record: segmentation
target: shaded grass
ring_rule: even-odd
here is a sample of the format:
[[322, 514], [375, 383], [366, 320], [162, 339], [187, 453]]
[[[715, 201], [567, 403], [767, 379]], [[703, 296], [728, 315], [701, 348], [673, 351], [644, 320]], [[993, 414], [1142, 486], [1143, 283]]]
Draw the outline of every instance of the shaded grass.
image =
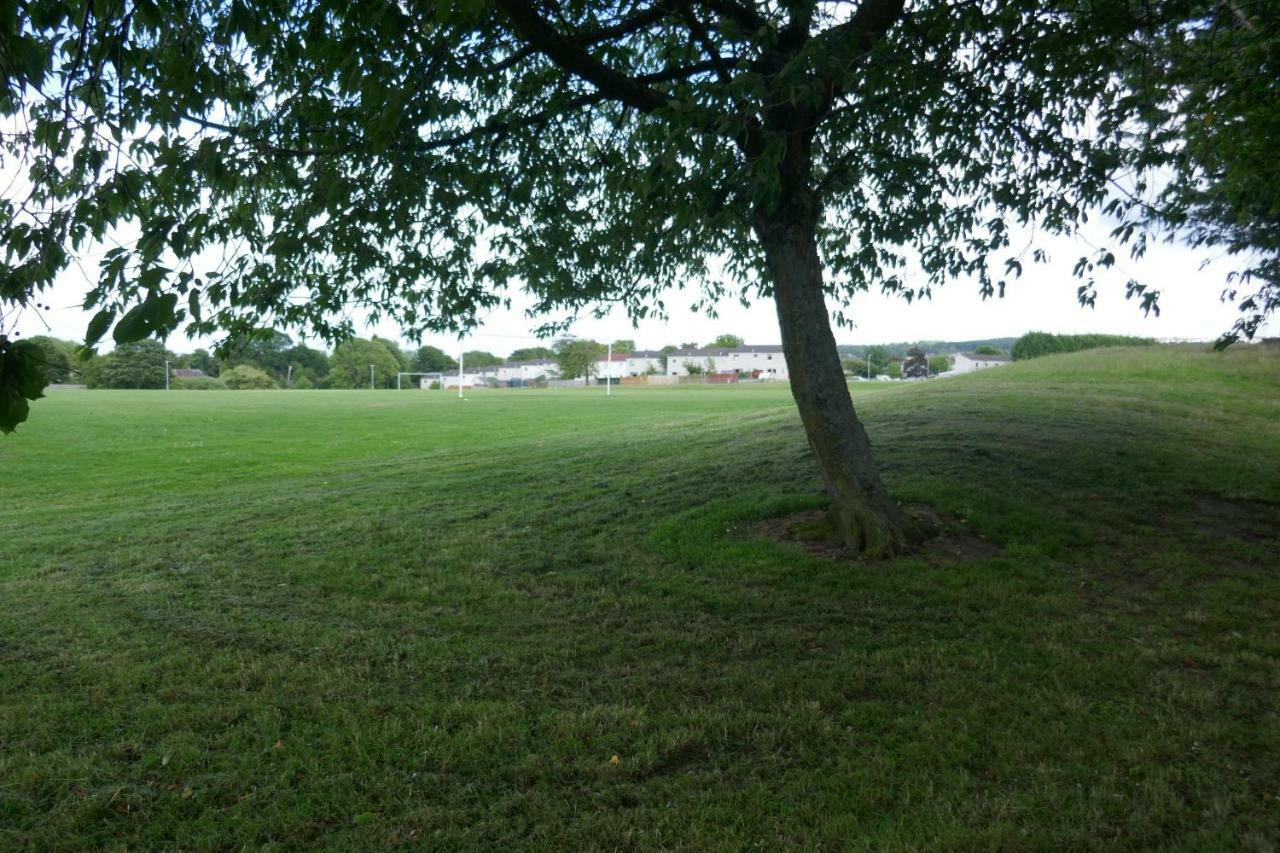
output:
[[784, 544], [738, 535], [756, 519], [822, 506], [818, 479], [785, 388], [621, 389], [615, 398], [575, 391], [476, 392], [466, 403], [444, 395], [340, 392], [62, 393], [38, 404], [26, 429], [4, 442], [0, 518], [0, 846], [253, 848], [514, 847], [1130, 848], [1144, 846], [1270, 849], [1280, 823], [1279, 688], [1280, 362], [1257, 349], [1215, 354], [1160, 348], [1072, 354], [918, 386], [853, 386], [895, 496], [933, 503], [1004, 547], [1002, 556], [941, 566], [916, 557], [869, 567], [822, 561]]

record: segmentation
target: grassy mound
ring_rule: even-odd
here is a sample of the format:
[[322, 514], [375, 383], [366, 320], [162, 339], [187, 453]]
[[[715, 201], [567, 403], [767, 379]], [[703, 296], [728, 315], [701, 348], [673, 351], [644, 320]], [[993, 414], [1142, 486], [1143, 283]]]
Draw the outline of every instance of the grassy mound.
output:
[[1266, 848], [1280, 831], [1280, 360], [1250, 347], [1223, 354], [1159, 347], [1076, 353], [913, 386], [856, 385], [854, 391], [895, 496], [936, 506], [1000, 548], [975, 559], [851, 566], [751, 533], [761, 519], [821, 507], [820, 484], [786, 388], [700, 388], [474, 392], [470, 398], [387, 392], [57, 392], [34, 408], [28, 427], [0, 444], [0, 841], [14, 847], [495, 847], [762, 847]]

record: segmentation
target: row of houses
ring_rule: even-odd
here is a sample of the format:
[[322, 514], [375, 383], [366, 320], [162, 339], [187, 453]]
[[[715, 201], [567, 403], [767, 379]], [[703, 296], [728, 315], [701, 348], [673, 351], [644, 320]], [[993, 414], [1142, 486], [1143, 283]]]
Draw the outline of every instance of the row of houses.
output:
[[[788, 381], [789, 375], [781, 345], [746, 345], [741, 347], [722, 349], [704, 348], [682, 349], [666, 354], [665, 361], [660, 351], [644, 350], [628, 353], [616, 353], [594, 363], [595, 381], [614, 380], [655, 374], [677, 377], [698, 373], [746, 375], [754, 379]], [[440, 381], [445, 388], [470, 387], [481, 385], [521, 385], [560, 379], [557, 361], [543, 359], [513, 362], [465, 370], [460, 378], [457, 374], [423, 378], [422, 385], [427, 388], [434, 381]], [[952, 357], [951, 368], [945, 375], [957, 375], [1006, 364], [1007, 357], [959, 352]]]
[[[640, 350], [628, 353], [615, 353], [594, 363], [594, 376], [597, 381], [612, 380], [649, 375], [685, 376], [694, 373], [727, 374], [747, 374], [755, 378], [785, 380], [789, 378], [781, 345], [759, 345], [725, 349], [682, 349], [665, 355], [658, 350]], [[488, 384], [511, 385], [527, 384], [543, 380], [554, 381], [560, 377], [556, 361], [546, 359], [514, 362], [478, 368], [464, 368], [461, 378], [456, 374], [422, 378], [423, 388], [438, 380], [445, 387], [471, 387]]]

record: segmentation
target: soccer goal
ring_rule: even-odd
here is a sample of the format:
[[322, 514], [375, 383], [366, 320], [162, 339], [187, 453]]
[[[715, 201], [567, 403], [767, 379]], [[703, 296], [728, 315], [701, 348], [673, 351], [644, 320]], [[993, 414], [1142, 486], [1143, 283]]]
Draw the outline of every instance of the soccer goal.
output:
[[440, 390], [444, 390], [443, 373], [437, 372], [397, 372], [397, 390], [402, 390], [402, 379], [405, 377], [424, 377], [419, 381], [421, 385], [424, 381], [428, 389], [431, 381], [438, 381]]

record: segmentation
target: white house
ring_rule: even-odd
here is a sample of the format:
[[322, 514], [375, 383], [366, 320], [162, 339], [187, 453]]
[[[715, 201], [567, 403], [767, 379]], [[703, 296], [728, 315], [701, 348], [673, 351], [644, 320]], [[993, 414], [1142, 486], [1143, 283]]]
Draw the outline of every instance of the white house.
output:
[[686, 363], [694, 363], [716, 373], [739, 373], [758, 374], [760, 378], [787, 380], [789, 376], [782, 347], [778, 345], [746, 345], [731, 349], [694, 349], [678, 350], [668, 355], [666, 374], [676, 376], [688, 375]]
[[545, 359], [527, 361], [507, 362], [497, 367], [496, 379], [503, 383], [515, 380], [526, 382], [542, 378], [555, 378], [558, 374], [558, 364], [553, 360]]
[[616, 352], [609, 357], [599, 359], [595, 363], [595, 377], [600, 380], [608, 378], [616, 382], [623, 377], [630, 375], [627, 371], [628, 354]]
[[649, 350], [640, 350], [626, 354], [625, 376], [638, 376], [653, 372], [662, 372], [662, 352]]
[[1007, 357], [1000, 355], [983, 355], [971, 353], [956, 353], [952, 358], [952, 367], [946, 374], [953, 375], [974, 372], [978, 370], [1005, 365], [1010, 361]]

